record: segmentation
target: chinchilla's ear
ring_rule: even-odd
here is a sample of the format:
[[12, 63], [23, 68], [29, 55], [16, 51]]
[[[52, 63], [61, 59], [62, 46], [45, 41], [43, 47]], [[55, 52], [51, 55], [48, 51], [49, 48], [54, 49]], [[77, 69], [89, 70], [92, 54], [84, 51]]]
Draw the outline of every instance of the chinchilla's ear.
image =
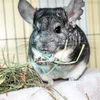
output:
[[65, 7], [66, 12], [68, 16], [69, 23], [73, 26], [77, 25], [76, 24], [76, 21], [82, 19], [80, 17], [83, 13], [82, 7], [86, 6], [85, 5], [85, 2], [82, 0], [71, 0], [71, 1], [67, 7]]
[[23, 18], [23, 19], [32, 25], [33, 25], [33, 17], [36, 10], [36, 9], [32, 7], [30, 3], [25, 0], [19, 0], [18, 7], [19, 12], [20, 14]]

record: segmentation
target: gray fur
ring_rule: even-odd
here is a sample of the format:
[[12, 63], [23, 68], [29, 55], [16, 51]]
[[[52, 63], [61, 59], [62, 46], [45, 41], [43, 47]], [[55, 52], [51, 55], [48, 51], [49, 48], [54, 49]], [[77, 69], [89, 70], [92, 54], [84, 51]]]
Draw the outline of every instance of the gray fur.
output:
[[[36, 66], [33, 66], [34, 68], [39, 74], [44, 81], [50, 81], [56, 77], [54, 76], [57, 75], [56, 78], [67, 78], [66, 74], [70, 72], [74, 73], [74, 69], [77, 68], [79, 68], [79, 70], [80, 74], [76, 74], [75, 76], [77, 76], [75, 79], [77, 79], [82, 72], [81, 69], [84, 70], [89, 60], [90, 51], [89, 44], [85, 35], [83, 31], [76, 25], [76, 21], [79, 20], [83, 12], [82, 7], [84, 7], [84, 3], [83, 0], [72, 0], [66, 8], [41, 8], [37, 10], [32, 7], [26, 0], [20, 0], [18, 8], [21, 15], [26, 21], [32, 24], [34, 30], [33, 31], [30, 37], [29, 44], [29, 57], [32, 63], [34, 63], [35, 60], [34, 53], [32, 50], [32, 48], [34, 48], [39, 51], [43, 54], [54, 54], [60, 50], [64, 49], [64, 47], [67, 39], [68, 41], [67, 48], [70, 49], [70, 48], [74, 50], [69, 55], [70, 61], [75, 61], [77, 58], [81, 49], [83, 44], [85, 44], [85, 47], [77, 63], [72, 65], [60, 66], [56, 67], [56, 70], [52, 73], [56, 74], [54, 75], [52, 74], [51, 74], [47, 76], [41, 69], [44, 67], [35, 63]], [[52, 67], [52, 66], [49, 65], [47, 63], [44, 68], [45, 70], [46, 71]], [[83, 68], [80, 69], [80, 68], [81, 63]], [[73, 75], [69, 74], [69, 77]], [[74, 76], [70, 78], [74, 79], [74, 78]], [[60, 70], [57, 69], [59, 68]], [[62, 72], [61, 70], [62, 67]], [[46, 67], [47, 65], [47, 69]]]

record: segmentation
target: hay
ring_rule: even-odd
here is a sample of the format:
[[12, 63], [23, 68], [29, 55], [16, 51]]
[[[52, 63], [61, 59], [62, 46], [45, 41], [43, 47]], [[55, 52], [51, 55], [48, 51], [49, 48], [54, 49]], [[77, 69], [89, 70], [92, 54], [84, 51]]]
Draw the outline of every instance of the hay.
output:
[[34, 71], [33, 67], [29, 66], [31, 65], [27, 63], [28, 64], [21, 64], [13, 63], [9, 63], [11, 64], [7, 64], [7, 68], [0, 68], [0, 93], [5, 93], [11, 91], [17, 90], [30, 87], [39, 86], [42, 84], [42, 80], [40, 79], [39, 75], [36, 75], [38, 74]]

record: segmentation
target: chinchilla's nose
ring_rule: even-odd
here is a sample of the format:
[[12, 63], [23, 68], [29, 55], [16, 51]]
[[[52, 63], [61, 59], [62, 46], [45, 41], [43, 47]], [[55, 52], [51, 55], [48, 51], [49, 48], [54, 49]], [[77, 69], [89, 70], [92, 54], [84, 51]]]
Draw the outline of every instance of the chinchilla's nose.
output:
[[42, 49], [42, 51], [48, 51], [48, 48], [45, 46], [43, 46]]
[[45, 51], [49, 50], [47, 48], [47, 43], [42, 43], [42, 47], [41, 50]]
[[48, 53], [48, 48], [46, 44], [45, 43], [43, 44], [42, 45], [39, 49], [42, 53]]

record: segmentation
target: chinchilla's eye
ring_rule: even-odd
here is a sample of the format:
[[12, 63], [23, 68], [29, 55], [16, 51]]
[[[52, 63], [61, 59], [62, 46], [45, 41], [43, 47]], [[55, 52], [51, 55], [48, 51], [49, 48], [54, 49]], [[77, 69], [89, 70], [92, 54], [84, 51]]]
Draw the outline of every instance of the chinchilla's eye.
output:
[[55, 32], [59, 34], [61, 33], [61, 26], [58, 26], [55, 28]]

